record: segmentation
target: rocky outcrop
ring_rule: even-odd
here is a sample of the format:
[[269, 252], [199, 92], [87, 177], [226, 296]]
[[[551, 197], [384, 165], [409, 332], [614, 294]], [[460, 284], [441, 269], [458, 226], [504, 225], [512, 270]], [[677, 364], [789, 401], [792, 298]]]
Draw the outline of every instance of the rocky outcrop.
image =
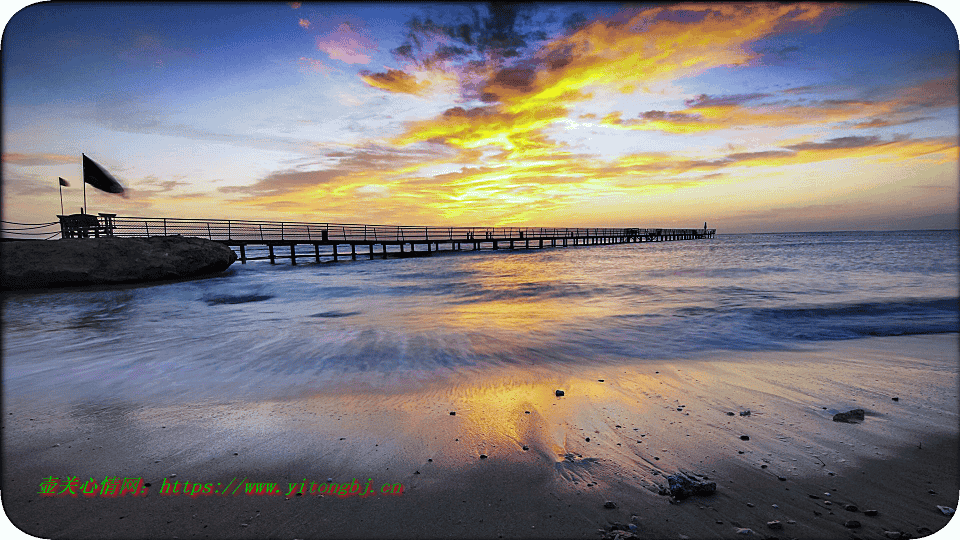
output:
[[144, 238], [100, 238], [16, 241], [0, 242], [0, 261], [2, 265], [2, 279], [0, 285], [5, 290], [45, 288], [105, 284], [136, 283], [187, 278], [220, 272], [228, 268], [237, 258], [232, 249], [219, 243], [199, 238], [175, 236]]

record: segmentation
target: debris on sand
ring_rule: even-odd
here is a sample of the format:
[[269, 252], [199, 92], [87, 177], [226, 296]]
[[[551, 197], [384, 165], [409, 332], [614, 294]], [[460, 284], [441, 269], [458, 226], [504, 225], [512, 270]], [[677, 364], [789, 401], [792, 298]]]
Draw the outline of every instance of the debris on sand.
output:
[[856, 421], [863, 421], [865, 416], [865, 411], [862, 409], [854, 409], [847, 412], [838, 413], [833, 416], [833, 421], [837, 422], [852, 423], [856, 423]]
[[678, 500], [684, 499], [693, 495], [708, 495], [716, 492], [717, 487], [716, 482], [697, 480], [682, 473], [678, 473], [674, 475], [667, 476], [667, 480], [669, 485], [669, 491], [671, 496]]

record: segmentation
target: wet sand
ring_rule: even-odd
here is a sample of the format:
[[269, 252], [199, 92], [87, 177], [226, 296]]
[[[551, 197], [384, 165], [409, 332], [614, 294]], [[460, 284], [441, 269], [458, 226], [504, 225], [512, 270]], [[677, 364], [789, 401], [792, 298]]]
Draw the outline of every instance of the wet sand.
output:
[[[643, 538], [741, 538], [745, 528], [759, 538], [887, 538], [900, 531], [916, 539], [942, 529], [949, 520], [936, 506], [958, 506], [958, 335], [890, 337], [816, 344], [802, 350], [732, 353], [696, 360], [610, 362], [586, 366], [558, 365], [465, 370], [444, 375], [418, 374], [397, 378], [374, 374], [347, 379], [322, 392], [281, 401], [144, 405], [134, 396], [115, 396], [102, 402], [58, 405], [41, 397], [4, 402], [2, 499], [7, 516], [21, 529], [43, 538], [353, 538], [602, 538], [616, 522]], [[40, 480], [50, 476], [101, 479], [105, 476], [140, 477], [152, 485], [144, 498], [39, 497]], [[214, 493], [241, 480], [279, 483], [281, 495], [159, 495], [163, 480], [210, 484]], [[375, 486], [403, 484], [403, 494], [345, 497], [310, 494], [311, 484], [327, 484], [327, 479]], [[717, 483], [716, 493], [678, 501], [666, 494], [667, 477], [680, 471], [701, 475]], [[866, 419], [856, 424], [833, 422], [833, 413], [862, 408]], [[304, 483], [307, 493], [287, 496], [291, 483]], [[783, 529], [767, 527], [775, 519]]]

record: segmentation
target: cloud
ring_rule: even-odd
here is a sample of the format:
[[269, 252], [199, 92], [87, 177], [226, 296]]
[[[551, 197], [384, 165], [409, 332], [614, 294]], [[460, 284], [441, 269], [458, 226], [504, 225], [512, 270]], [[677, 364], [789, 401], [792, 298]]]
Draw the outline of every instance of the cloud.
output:
[[371, 59], [370, 55], [378, 50], [373, 39], [360, 33], [348, 21], [339, 25], [336, 30], [316, 38], [316, 46], [317, 50], [324, 52], [332, 59], [341, 61], [348, 64], [368, 64]]
[[225, 186], [218, 188], [219, 193], [249, 195], [259, 197], [269, 197], [291, 193], [301, 192], [308, 188], [314, 188], [331, 182], [344, 172], [335, 170], [303, 171], [285, 171], [273, 173], [249, 186]]
[[80, 160], [78, 156], [71, 156], [47, 153], [4, 153], [2, 156], [2, 162], [23, 166], [50, 166], [68, 164], [77, 164]]
[[794, 94], [815, 91], [813, 86], [801, 91], [795, 87], [782, 92], [779, 100], [768, 103], [765, 99], [779, 96], [759, 93], [722, 96], [701, 95], [684, 101], [686, 108], [670, 111], [655, 110], [642, 112], [634, 119], [621, 119], [622, 113], [604, 118], [601, 124], [623, 129], [657, 131], [676, 134], [695, 133], [746, 127], [771, 127], [841, 125], [861, 129], [891, 126], [918, 122], [928, 117], [917, 116], [918, 111], [929, 113], [957, 105], [956, 79], [938, 78], [912, 86], [898, 89], [886, 99], [873, 100], [857, 99], [833, 99], [813, 100], [792, 98]]
[[298, 22], [299, 26], [300, 26], [304, 28], [309, 28], [311, 24], [309, 20], [302, 18], [300, 18]]
[[361, 79], [371, 87], [378, 88], [392, 92], [397, 93], [416, 95], [424, 95], [431, 86], [429, 81], [420, 81], [414, 76], [400, 70], [390, 70], [380, 73], [372, 73], [365, 70], [361, 72]]

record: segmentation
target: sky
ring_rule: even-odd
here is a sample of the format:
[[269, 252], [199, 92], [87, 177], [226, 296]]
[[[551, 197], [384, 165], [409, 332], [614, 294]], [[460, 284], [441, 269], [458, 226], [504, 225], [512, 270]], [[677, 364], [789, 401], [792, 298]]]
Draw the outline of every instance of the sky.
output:
[[83, 207], [81, 152], [111, 172], [127, 189], [122, 196], [87, 189], [87, 211], [133, 216], [418, 225], [645, 227], [717, 227], [720, 233], [852, 230], [951, 229], [958, 228], [958, 37], [950, 17], [927, 4], [694, 4], [524, 3], [520, 4], [298, 3], [37, 3], [11, 14], [2, 37], [2, 219], [22, 223], [51, 222], [60, 212], [59, 176], [71, 183], [62, 193], [67, 214]]

